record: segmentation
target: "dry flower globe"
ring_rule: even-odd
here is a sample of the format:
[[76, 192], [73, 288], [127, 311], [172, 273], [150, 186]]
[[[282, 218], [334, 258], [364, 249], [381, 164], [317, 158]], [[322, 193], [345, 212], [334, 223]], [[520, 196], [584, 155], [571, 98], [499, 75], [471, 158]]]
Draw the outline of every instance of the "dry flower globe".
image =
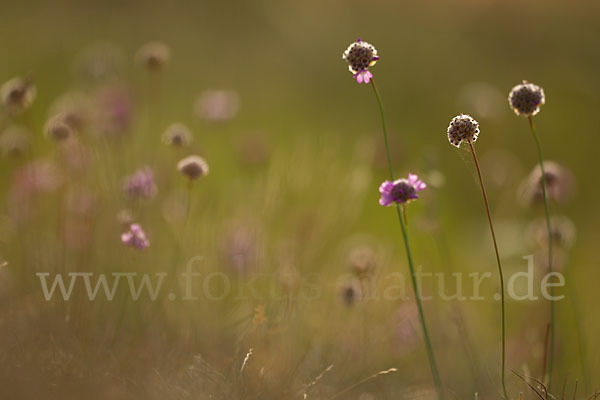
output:
[[195, 180], [199, 178], [208, 174], [209, 170], [208, 164], [206, 162], [202, 157], [194, 155], [184, 158], [177, 163], [177, 169], [185, 176], [191, 180]]

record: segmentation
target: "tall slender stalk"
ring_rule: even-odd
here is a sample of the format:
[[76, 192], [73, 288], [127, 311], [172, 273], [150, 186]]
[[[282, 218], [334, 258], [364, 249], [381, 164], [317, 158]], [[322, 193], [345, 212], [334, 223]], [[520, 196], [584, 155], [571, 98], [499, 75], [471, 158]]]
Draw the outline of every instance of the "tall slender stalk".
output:
[[[546, 224], [547, 224], [548, 240], [548, 272], [553, 273], [553, 254], [552, 237], [549, 202], [547, 194], [546, 179], [543, 160], [544, 160], [543, 154], [540, 142], [535, 130], [534, 124], [531, 116], [528, 116], [528, 121], [536, 146], [539, 159], [539, 163], [542, 175], [542, 192], [544, 201]], [[553, 372], [555, 341], [555, 306], [553, 301], [550, 301], [550, 337], [549, 344], [548, 367], [547, 369], [548, 379], [547, 385], [550, 392]], [[550, 296], [553, 296], [553, 287], [550, 287]], [[545, 380], [545, 376], [541, 378]]]
[[472, 141], [468, 141], [475, 164], [481, 188], [492, 238], [497, 262], [499, 277], [500, 279], [501, 293], [501, 380], [504, 397], [508, 400], [508, 396], [506, 387], [505, 376], [506, 348], [506, 328], [505, 305], [505, 291], [504, 280], [501, 262], [495, 232], [493, 225], [489, 204], [479, 164]]
[[[427, 355], [439, 400], [444, 400], [444, 395], [440, 375], [437, 366], [432, 346], [427, 327], [420, 294], [411, 253], [407, 231], [402, 209], [399, 204], [396, 204], [396, 210], [401, 228], [411, 276], [411, 280], [416, 300], [420, 322], [426, 347]], [[384, 109], [382, 101], [374, 80], [373, 78], [370, 82], [373, 89], [380, 111], [384, 138], [388, 163], [390, 178], [394, 181], [393, 167], [389, 143]]]

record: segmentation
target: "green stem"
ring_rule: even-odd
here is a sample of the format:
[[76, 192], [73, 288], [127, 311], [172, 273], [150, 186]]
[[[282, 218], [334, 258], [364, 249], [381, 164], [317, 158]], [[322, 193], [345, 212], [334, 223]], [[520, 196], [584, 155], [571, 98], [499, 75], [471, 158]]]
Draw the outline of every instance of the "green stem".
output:
[[501, 371], [501, 380], [504, 398], [508, 400], [508, 396], [506, 387], [505, 376], [506, 346], [506, 327], [505, 304], [505, 291], [504, 280], [501, 262], [495, 232], [492, 221], [490, 209], [488, 200], [479, 164], [473, 144], [469, 141], [470, 148], [475, 164], [481, 188], [492, 238], [496, 257], [501, 289]]
[[[417, 278], [411, 253], [407, 231], [405, 221], [401, 207], [397, 203], [396, 209], [402, 232], [407, 257], [411, 276], [411, 280], [416, 300], [420, 322], [426, 347], [427, 355], [439, 400], [444, 400], [444, 395], [440, 375], [437, 366], [430, 338], [427, 327], [422, 304], [421, 297], [417, 283]], [[390, 176], [391, 180], [394, 181], [393, 167], [388, 137], [384, 109], [382, 101], [377, 88], [373, 79], [371, 79], [371, 83], [380, 111], [385, 144]]]
[[[551, 275], [553, 271], [553, 254], [552, 237], [549, 202], [547, 194], [546, 177], [544, 167], [544, 158], [540, 142], [535, 130], [532, 118], [530, 115], [528, 119], [531, 130], [536, 146], [539, 159], [539, 163], [542, 175], [542, 190], [544, 202], [546, 222], [548, 235], [548, 271]], [[550, 338], [548, 364], [548, 391], [550, 391], [551, 387], [553, 371], [555, 342], [555, 308], [554, 301], [550, 301]], [[553, 296], [553, 287], [550, 287], [550, 296]]]

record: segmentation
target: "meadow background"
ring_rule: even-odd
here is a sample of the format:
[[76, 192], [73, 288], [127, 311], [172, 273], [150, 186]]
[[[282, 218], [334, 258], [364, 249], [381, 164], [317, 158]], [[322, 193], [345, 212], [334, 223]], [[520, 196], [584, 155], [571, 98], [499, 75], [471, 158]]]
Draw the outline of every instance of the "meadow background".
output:
[[[531, 222], [544, 215], [542, 208], [523, 206], [517, 189], [538, 161], [526, 120], [515, 116], [506, 102], [508, 91], [524, 78], [545, 88], [546, 104], [535, 119], [547, 159], [559, 162], [570, 170], [577, 182], [567, 203], [551, 205], [554, 214], [568, 216], [575, 224], [578, 238], [560, 259], [572, 295], [557, 303], [558, 329], [554, 387], [557, 393], [566, 379], [569, 394], [579, 379], [581, 397], [593, 394], [600, 382], [598, 263], [598, 182], [596, 165], [600, 129], [600, 3], [592, 1], [264, 1], [1, 1], [0, 81], [17, 76], [31, 77], [38, 90], [33, 107], [15, 122], [30, 129], [30, 145], [23, 155], [1, 159], [0, 258], [8, 263], [0, 271], [0, 392], [3, 398], [176, 399], [328, 399], [377, 372], [397, 367], [397, 372], [378, 376], [338, 396], [345, 399], [435, 398], [412, 302], [368, 298], [387, 287], [386, 275], [408, 271], [394, 211], [378, 205], [378, 185], [387, 177], [378, 112], [370, 87], [356, 85], [340, 55], [357, 36], [377, 46], [381, 59], [373, 70], [387, 109], [396, 174], [418, 173], [430, 186], [409, 209], [409, 228], [416, 263], [431, 272], [493, 272], [483, 291], [489, 295], [497, 290], [495, 263], [480, 193], [468, 155], [450, 146], [444, 133], [451, 118], [464, 111], [481, 122], [478, 150], [499, 235], [500, 251], [508, 273], [525, 270], [523, 256], [541, 253], [529, 236]], [[497, 302], [445, 302], [436, 297], [425, 306], [442, 377], [450, 398], [499, 398], [499, 308]], [[69, 302], [44, 300], [35, 272], [181, 272], [187, 259], [201, 255], [199, 273], [224, 272], [237, 290], [253, 279], [259, 295], [236, 298], [236, 290], [221, 300], [131, 302], [123, 291], [113, 302], [87, 300], [81, 291]], [[54, 100], [73, 89], [92, 97], [115, 86], [129, 100], [130, 120], [120, 134], [105, 135], [88, 128], [72, 149], [49, 141], [42, 132]], [[508, 303], [508, 368], [540, 376], [547, 307], [546, 301]], [[233, 90], [239, 97], [239, 112], [226, 122], [210, 122], [195, 115], [194, 102], [204, 90]], [[122, 194], [122, 179], [146, 164], [153, 168], [159, 193], [151, 200], [132, 202]], [[194, 184], [189, 220], [185, 224], [186, 180], [176, 171], [177, 160], [191, 153], [203, 156], [210, 166], [210, 174]], [[157, 79], [134, 62], [136, 50], [151, 39], [169, 44], [172, 59]], [[122, 245], [119, 238], [124, 229], [117, 216], [126, 208], [149, 235], [150, 247], [140, 252]], [[57, 184], [41, 189], [22, 189], [23, 170], [36, 161], [54, 165]], [[195, 135], [191, 147], [176, 150], [161, 143], [162, 132], [171, 122], [185, 123]], [[374, 267], [355, 302], [349, 306], [345, 289], [359, 280], [353, 273], [358, 253]], [[522, 382], [509, 372], [509, 393], [534, 398]], [[110, 72], [91, 82], [94, 62]], [[582, 341], [576, 338], [578, 320]], [[3, 117], [2, 128], [12, 123]]]

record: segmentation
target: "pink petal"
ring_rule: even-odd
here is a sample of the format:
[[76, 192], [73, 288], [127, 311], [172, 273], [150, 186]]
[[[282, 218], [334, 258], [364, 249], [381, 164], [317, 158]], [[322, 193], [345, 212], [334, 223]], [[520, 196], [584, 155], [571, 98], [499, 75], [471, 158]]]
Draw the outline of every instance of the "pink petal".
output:
[[382, 193], [389, 192], [393, 187], [394, 183], [391, 182], [387, 180], [380, 185], [379, 189], [380, 193]]
[[386, 197], [383, 197], [379, 199], [379, 204], [383, 206], [388, 206], [393, 202], [390, 199]]
[[369, 83], [373, 75], [368, 71], [363, 71], [364, 76], [363, 77], [365, 83]]

